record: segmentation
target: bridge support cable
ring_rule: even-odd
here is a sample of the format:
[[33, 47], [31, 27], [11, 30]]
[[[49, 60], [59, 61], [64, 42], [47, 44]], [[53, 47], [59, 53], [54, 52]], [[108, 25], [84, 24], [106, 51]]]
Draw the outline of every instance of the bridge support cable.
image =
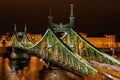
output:
[[[35, 52], [36, 53], [38, 53], [35, 55], [38, 55], [42, 56], [43, 59], [48, 61], [54, 64], [59, 65], [59, 66], [68, 70], [74, 73], [77, 73], [79, 75], [83, 74], [88, 75], [92, 74], [96, 72], [98, 72], [98, 71], [89, 65], [81, 59], [75, 56], [71, 51], [72, 50], [69, 50], [65, 44], [64, 46], [64, 42], [63, 44], [60, 39], [58, 39], [51, 29], [48, 29], [47, 31], [40, 42], [35, 45], [34, 47], [28, 48], [28, 50], [31, 50]], [[49, 47], [48, 40], [49, 38], [51, 38], [51, 39], [50, 43], [54, 45], [50, 46]], [[49, 35], [50, 33], [52, 35]], [[47, 36], [51, 36], [49, 37]]]
[[[97, 62], [105, 63], [113, 65], [120, 65], [120, 61], [110, 56], [105, 53], [100, 51], [87, 41], [81, 36], [78, 34], [72, 29], [68, 32], [68, 33], [66, 37], [64, 37], [62, 41], [65, 43], [63, 44], [66, 44], [70, 49], [71, 48], [72, 51], [76, 54], [77, 54], [81, 57], [85, 59], [90, 62], [92, 60], [99, 61]], [[71, 42], [69, 38], [69, 36], [73, 36], [74, 34], [74, 39], [73, 37], [74, 41], [73, 39], [75, 46], [74, 44], [74, 49], [70, 47], [72, 46], [71, 45], [70, 46]], [[70, 34], [73, 33], [72, 35]]]
[[26, 34], [27, 33], [24, 33], [22, 41], [26, 44], [24, 45], [29, 45], [26, 47], [32, 46], [33, 45], [32, 41], [31, 43]]

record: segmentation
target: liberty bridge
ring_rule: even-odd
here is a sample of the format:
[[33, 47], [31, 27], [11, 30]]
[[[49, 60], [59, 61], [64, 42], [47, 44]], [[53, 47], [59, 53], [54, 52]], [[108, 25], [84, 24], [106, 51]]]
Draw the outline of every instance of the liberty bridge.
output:
[[[94, 67], [93, 63], [104, 63], [104, 64], [116, 67], [120, 65], [120, 61], [110, 56], [103, 52], [102, 52], [95, 47], [86, 40], [74, 30], [74, 18], [75, 20], [73, 9], [74, 4], [71, 4], [70, 7], [71, 8], [70, 12], [69, 23], [65, 24], [62, 23], [58, 24], [57, 24], [53, 22], [53, 18], [51, 9], [50, 9], [48, 17], [48, 28], [43, 36], [36, 44], [32, 44], [27, 37], [26, 33], [27, 29], [26, 25], [24, 31], [25, 32], [17, 32], [16, 27], [16, 25], [15, 24], [13, 40], [11, 44], [11, 47], [18, 47], [26, 50], [32, 54], [33, 54], [48, 62], [56, 65], [71, 72], [80, 76], [86, 76], [91, 75], [96, 73], [100, 73], [110, 78], [108, 73], [104, 72], [100, 70], [95, 66]], [[21, 36], [19, 35], [23, 36], [22, 41], [21, 43], [18, 39], [18, 36]], [[119, 74], [120, 70], [117, 71]], [[113, 76], [112, 79], [114, 78]]]

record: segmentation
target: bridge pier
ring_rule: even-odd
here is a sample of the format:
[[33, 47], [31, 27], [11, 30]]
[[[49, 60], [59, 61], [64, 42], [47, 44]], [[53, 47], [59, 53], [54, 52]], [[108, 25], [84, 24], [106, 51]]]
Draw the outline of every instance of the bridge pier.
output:
[[26, 52], [24, 51], [21, 50], [23, 49], [12, 48], [12, 52], [11, 50], [9, 58], [12, 60], [29, 60], [30, 59], [30, 55]]

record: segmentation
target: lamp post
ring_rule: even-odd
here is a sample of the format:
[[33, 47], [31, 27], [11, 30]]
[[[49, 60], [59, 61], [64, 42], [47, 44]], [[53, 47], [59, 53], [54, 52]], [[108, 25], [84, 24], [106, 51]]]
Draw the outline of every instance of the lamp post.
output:
[[114, 48], [110, 48], [110, 49], [112, 52], [112, 56], [114, 56], [115, 49]]

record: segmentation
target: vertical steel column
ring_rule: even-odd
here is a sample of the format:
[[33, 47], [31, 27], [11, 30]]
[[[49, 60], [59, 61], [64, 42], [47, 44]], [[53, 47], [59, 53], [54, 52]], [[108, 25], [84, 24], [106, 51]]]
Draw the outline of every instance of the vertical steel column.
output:
[[71, 30], [70, 32], [70, 47], [73, 48], [74, 48], [74, 34]]
[[52, 46], [52, 34], [50, 33], [48, 33], [48, 37], [47, 40], [48, 44], [48, 48]]

